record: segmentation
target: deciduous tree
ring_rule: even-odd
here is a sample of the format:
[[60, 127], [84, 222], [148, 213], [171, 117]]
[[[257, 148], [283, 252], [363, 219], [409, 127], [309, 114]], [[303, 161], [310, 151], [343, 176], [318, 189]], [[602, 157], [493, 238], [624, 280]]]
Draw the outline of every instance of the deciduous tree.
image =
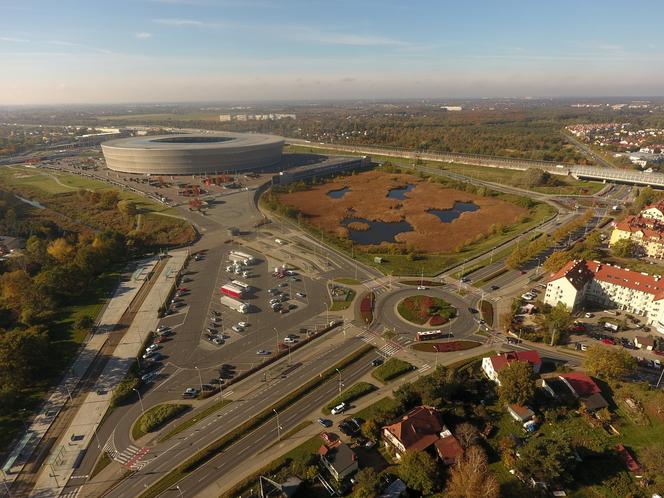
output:
[[500, 486], [496, 478], [491, 472], [488, 467], [488, 462], [484, 452], [479, 446], [472, 446], [465, 451], [452, 468], [446, 487], [446, 495], [452, 498], [498, 498], [500, 494]]
[[423, 451], [408, 451], [402, 456], [399, 468], [399, 475], [408, 487], [424, 495], [429, 495], [436, 489], [437, 465], [433, 458], [427, 453]]
[[47, 250], [48, 254], [60, 263], [67, 262], [71, 259], [74, 253], [74, 248], [66, 239], [62, 238], [58, 238], [53, 241], [48, 245]]
[[378, 476], [372, 467], [366, 467], [358, 472], [355, 477], [356, 483], [354, 487], [352, 497], [355, 498], [374, 498], [379, 495], [380, 487], [380, 481]]
[[568, 442], [560, 438], [534, 437], [519, 449], [519, 457], [515, 463], [517, 469], [527, 478], [532, 478], [536, 481], [542, 481], [548, 483], [555, 480], [571, 481], [571, 472], [575, 465], [574, 454]]
[[522, 361], [513, 361], [501, 370], [498, 375], [500, 382], [499, 393], [501, 401], [505, 404], [515, 404], [524, 405], [532, 401], [535, 394], [535, 390], [532, 367], [528, 362]]
[[621, 348], [611, 348], [606, 346], [594, 345], [587, 349], [584, 365], [585, 369], [593, 375], [611, 380], [618, 380], [635, 371], [637, 366], [636, 359], [625, 350]]

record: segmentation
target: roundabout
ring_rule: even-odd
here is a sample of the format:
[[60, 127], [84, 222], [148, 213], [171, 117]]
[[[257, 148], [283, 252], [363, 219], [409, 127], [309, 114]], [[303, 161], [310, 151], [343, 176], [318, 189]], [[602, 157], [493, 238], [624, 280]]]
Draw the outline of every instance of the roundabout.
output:
[[397, 304], [397, 314], [405, 321], [409, 323], [425, 327], [434, 327], [446, 324], [456, 316], [457, 310], [450, 303], [439, 297], [420, 294], [407, 297]]

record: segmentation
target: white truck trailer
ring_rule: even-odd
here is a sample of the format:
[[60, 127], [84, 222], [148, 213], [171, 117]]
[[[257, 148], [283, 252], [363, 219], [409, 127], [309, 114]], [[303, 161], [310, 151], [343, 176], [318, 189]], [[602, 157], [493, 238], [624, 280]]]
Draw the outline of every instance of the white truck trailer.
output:
[[228, 296], [224, 295], [220, 299], [221, 304], [226, 306], [232, 310], [236, 311], [240, 313], [244, 314], [248, 313], [249, 309], [249, 305], [243, 302]]

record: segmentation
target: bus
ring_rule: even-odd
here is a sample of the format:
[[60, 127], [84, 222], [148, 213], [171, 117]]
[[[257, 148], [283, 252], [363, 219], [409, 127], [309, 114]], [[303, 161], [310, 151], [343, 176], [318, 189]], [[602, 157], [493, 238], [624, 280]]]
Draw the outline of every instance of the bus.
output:
[[430, 331], [418, 331], [416, 335], [416, 341], [424, 341], [443, 338], [449, 336], [441, 330], [432, 330]]

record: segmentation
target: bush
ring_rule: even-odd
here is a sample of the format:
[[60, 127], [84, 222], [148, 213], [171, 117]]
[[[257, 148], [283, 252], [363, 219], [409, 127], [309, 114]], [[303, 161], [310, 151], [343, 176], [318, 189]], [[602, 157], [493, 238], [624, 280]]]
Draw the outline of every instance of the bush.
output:
[[344, 402], [349, 403], [377, 389], [375, 385], [365, 382], [359, 382], [348, 389], [347, 389], [325, 406], [324, 413], [329, 414], [332, 408]]
[[131, 372], [120, 382], [114, 391], [111, 402], [111, 406], [118, 406], [126, 404], [129, 400], [131, 395], [137, 396], [133, 391], [133, 390], [138, 388], [140, 384], [140, 380], [135, 373]]
[[405, 361], [396, 358], [392, 358], [372, 372], [372, 376], [378, 380], [384, 383], [388, 382], [414, 369], [413, 365]]
[[161, 404], [152, 407], [139, 417], [132, 429], [132, 435], [135, 440], [146, 434], [157, 430], [173, 419], [190, 409], [192, 405], [186, 404]]

